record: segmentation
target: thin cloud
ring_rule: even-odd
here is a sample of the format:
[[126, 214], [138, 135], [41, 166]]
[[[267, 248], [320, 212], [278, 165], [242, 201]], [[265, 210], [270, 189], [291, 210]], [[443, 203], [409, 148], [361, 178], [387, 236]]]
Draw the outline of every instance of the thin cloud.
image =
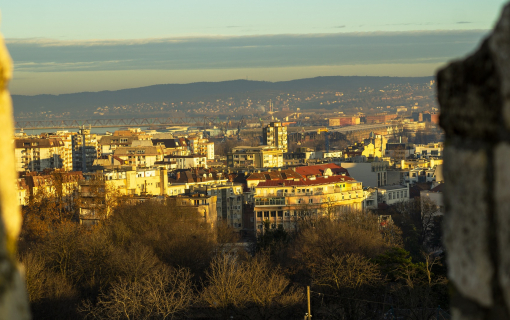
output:
[[460, 24], [469, 24], [473, 22], [468, 21], [460, 21], [455, 23]]
[[225, 27], [230, 29], [231, 28], [241, 28], [241, 26], [233, 25], [231, 26], [227, 26]]
[[443, 31], [353, 32], [236, 36], [181, 37], [150, 39], [125, 39], [69, 41], [36, 38], [30, 39], [7, 39], [7, 46], [14, 60], [16, 70], [31, 72], [94, 71], [119, 70], [164, 70], [262, 68], [329, 65], [379, 64], [430, 62], [440, 63], [460, 56], [476, 47], [482, 37], [486, 35], [487, 30], [441, 30]]
[[335, 28], [344, 28], [347, 26], [343, 25], [338, 26], [332, 27]]

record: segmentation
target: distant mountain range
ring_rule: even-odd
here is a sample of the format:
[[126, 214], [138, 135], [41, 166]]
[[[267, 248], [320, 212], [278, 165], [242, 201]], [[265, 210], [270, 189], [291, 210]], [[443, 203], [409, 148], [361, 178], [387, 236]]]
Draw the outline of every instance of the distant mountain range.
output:
[[51, 111], [55, 113], [59, 112], [74, 111], [106, 106], [121, 105], [130, 105], [140, 103], [171, 102], [204, 100], [210, 97], [217, 97], [226, 98], [230, 96], [241, 94], [281, 92], [288, 93], [298, 91], [322, 91], [332, 90], [339, 91], [356, 89], [362, 87], [369, 87], [378, 89], [390, 84], [418, 84], [428, 82], [435, 77], [377, 77], [345, 76], [329, 76], [277, 82], [237, 80], [218, 82], [201, 82], [185, 84], [170, 84], [158, 85], [113, 91], [85, 92], [56, 95], [36, 95], [32, 96], [12, 95], [15, 115], [21, 112], [28, 112]]

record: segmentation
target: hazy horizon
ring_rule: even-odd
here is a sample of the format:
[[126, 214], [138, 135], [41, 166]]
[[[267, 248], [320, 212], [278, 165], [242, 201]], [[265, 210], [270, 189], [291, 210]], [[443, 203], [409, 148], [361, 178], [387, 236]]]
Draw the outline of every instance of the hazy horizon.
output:
[[94, 0], [87, 3], [71, 3], [61, 0], [50, 0], [43, 3], [32, 0], [21, 0], [1, 5], [2, 17], [1, 29], [14, 63], [14, 80], [9, 84], [12, 94], [56, 94], [89, 91], [114, 90], [169, 83], [212, 82], [239, 79], [279, 81], [320, 76], [433, 76], [436, 70], [451, 60], [461, 57], [474, 50], [496, 21], [503, 1], [495, 0], [480, 3], [473, 0], [444, 2], [435, 0], [424, 3], [411, 3], [401, 0], [382, 2], [368, 0], [362, 4], [353, 2], [326, 0], [315, 2], [281, 0], [277, 2], [263, 0], [255, 4], [226, 0], [211, 3], [204, 0], [197, 0], [184, 3], [172, 3], [165, 1], [148, 1], [144, 2], [112, 0], [107, 3]]

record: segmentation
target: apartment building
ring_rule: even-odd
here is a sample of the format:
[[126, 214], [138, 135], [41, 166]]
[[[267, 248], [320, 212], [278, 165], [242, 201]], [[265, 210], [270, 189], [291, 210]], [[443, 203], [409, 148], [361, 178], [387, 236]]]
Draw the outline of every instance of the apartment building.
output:
[[198, 215], [198, 217], [203, 219], [203, 222], [207, 224], [213, 230], [217, 225], [218, 217], [216, 200], [217, 202], [217, 197], [203, 194], [182, 194], [170, 197], [167, 200], [167, 205], [177, 212], [180, 212], [185, 219], [188, 216], [193, 219], [193, 215]]
[[150, 167], [154, 166], [156, 162], [163, 160], [164, 154], [164, 148], [161, 146], [154, 146], [139, 146], [121, 147], [117, 147], [114, 152], [113, 155], [121, 160], [123, 160], [125, 164], [132, 166], [141, 167]]
[[275, 180], [261, 182], [255, 187], [254, 196], [254, 232], [263, 232], [264, 223], [269, 223], [271, 229], [281, 228], [291, 230], [296, 228], [300, 220], [317, 218], [322, 216], [334, 219], [351, 210], [362, 210], [363, 206], [364, 194], [361, 183], [348, 176], [337, 175], [335, 176], [313, 177], [309, 179]]
[[409, 189], [409, 185], [392, 185], [390, 186], [383, 186], [378, 188], [378, 193], [382, 198], [382, 202], [388, 205], [396, 204], [400, 202], [407, 201], [410, 199]]
[[233, 150], [227, 154], [227, 166], [234, 168], [271, 168], [282, 167], [284, 163], [283, 158], [283, 151], [275, 147], [269, 146], [259, 146], [255, 147], [239, 146], [231, 149]]
[[265, 145], [275, 147], [283, 152], [288, 152], [287, 128], [283, 123], [279, 122], [272, 122], [263, 128], [263, 140]]
[[242, 219], [243, 211], [243, 186], [241, 183], [223, 182], [225, 183], [209, 185], [198, 188], [194, 188], [193, 191], [206, 194], [210, 196], [214, 196], [218, 199], [216, 203], [217, 207], [216, 209], [218, 217], [218, 221], [226, 223], [237, 232], [241, 231], [243, 227]]
[[163, 158], [162, 166], [168, 163], [173, 165], [171, 166], [177, 170], [183, 169], [202, 168], [207, 168], [207, 161], [206, 156], [200, 155], [189, 155], [185, 156], [173, 155], [168, 155]]
[[193, 136], [186, 139], [191, 154], [195, 154], [202, 155], [206, 156], [207, 160], [214, 160], [214, 142], [209, 142], [209, 140], [198, 136]]
[[96, 134], [91, 134], [90, 129], [85, 129], [83, 128], [79, 130], [78, 134], [72, 136], [73, 162], [73, 171], [79, 171], [86, 172], [90, 171], [92, 167], [94, 162], [98, 157], [98, 142]]
[[101, 155], [104, 156], [113, 154], [117, 148], [122, 147], [128, 147], [132, 145], [133, 141], [139, 140], [139, 135], [121, 136], [115, 135], [117, 136], [102, 136], [99, 141], [99, 147]]
[[441, 143], [430, 143], [428, 144], [419, 144], [415, 145], [415, 154], [420, 157], [422, 158], [435, 157], [442, 157], [443, 149], [443, 144]]
[[69, 164], [64, 143], [60, 138], [24, 138], [22, 139], [16, 139], [14, 143], [15, 145], [16, 170], [19, 172], [39, 172], [48, 169], [57, 169], [62, 168], [69, 171]]
[[75, 132], [68, 132], [66, 129], [61, 131], [57, 131], [53, 133], [48, 134], [46, 138], [57, 138], [61, 139], [64, 144], [63, 154], [61, 156], [62, 162], [63, 164], [62, 169], [66, 171], [73, 171], [73, 157], [72, 136], [76, 134]]
[[101, 173], [104, 178], [105, 184], [109, 186], [112, 190], [118, 191], [119, 195], [167, 195], [168, 189], [168, 174], [167, 170], [158, 168], [139, 168], [132, 166], [134, 167], [125, 167], [121, 169], [111, 170], [106, 170]]

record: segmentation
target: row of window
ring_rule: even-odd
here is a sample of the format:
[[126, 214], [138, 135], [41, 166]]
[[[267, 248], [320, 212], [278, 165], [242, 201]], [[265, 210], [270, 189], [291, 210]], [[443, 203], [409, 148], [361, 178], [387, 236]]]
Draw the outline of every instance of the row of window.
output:
[[407, 198], [407, 190], [399, 190], [401, 191], [396, 191], [388, 192], [388, 199], [391, 200]]

